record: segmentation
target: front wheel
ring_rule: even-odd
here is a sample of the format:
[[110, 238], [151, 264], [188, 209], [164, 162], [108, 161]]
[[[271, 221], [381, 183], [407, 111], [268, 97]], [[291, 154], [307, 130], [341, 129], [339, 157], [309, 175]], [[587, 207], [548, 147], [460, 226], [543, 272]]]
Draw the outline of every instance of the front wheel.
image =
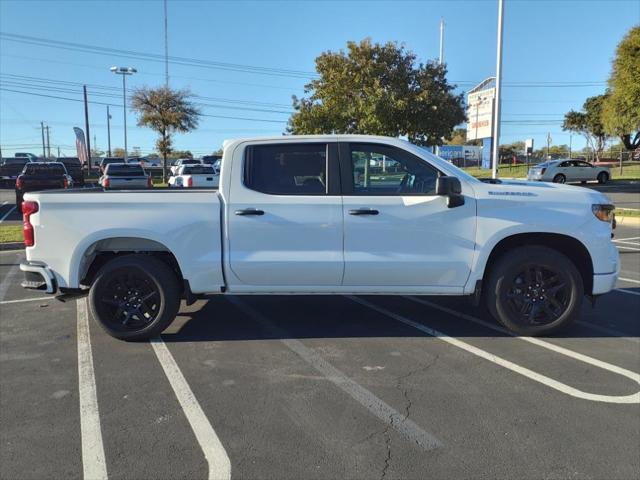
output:
[[605, 172], [600, 172], [597, 177], [597, 180], [599, 184], [605, 184], [609, 179], [609, 175]]
[[526, 246], [509, 251], [499, 258], [491, 270], [485, 296], [488, 309], [497, 320], [510, 330], [520, 335], [533, 336], [548, 334], [557, 331], [573, 322], [578, 315], [584, 293], [584, 288], [582, 278], [573, 262], [560, 252], [544, 246]]
[[116, 338], [129, 341], [147, 340], [157, 336], [170, 325], [178, 313], [180, 302], [179, 281], [174, 271], [161, 261], [149, 255], [127, 255], [111, 260], [100, 269], [91, 287], [89, 295], [89, 304], [93, 316], [107, 333]]

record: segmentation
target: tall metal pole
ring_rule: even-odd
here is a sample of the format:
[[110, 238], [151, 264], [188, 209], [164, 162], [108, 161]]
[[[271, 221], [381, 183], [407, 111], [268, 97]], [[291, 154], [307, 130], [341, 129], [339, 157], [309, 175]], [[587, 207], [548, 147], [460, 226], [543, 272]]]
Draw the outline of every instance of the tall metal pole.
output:
[[570, 136], [569, 153], [569, 159], [573, 158], [572, 157], [572, 135], [570, 132]]
[[169, 85], [169, 77], [168, 54], [168, 25], [167, 4], [167, 0], [164, 0], [164, 23], [165, 45], [165, 85], [168, 89]]
[[444, 26], [445, 26], [443, 18], [441, 18], [440, 23], [440, 41], [439, 60], [439, 64], [442, 65], [444, 61]]
[[51, 158], [50, 139], [49, 130], [50, 132], [50, 128], [48, 125], [45, 127], [46, 133], [47, 153], [47, 159], [49, 159]]
[[126, 74], [122, 74], [123, 86], [123, 107], [124, 129], [124, 162], [126, 163], [128, 158], [127, 153], [127, 121], [126, 123], [127, 118], [126, 111], [127, 113], [126, 104]]
[[495, 111], [493, 128], [492, 151], [493, 160], [492, 165], [492, 178], [496, 180], [498, 173], [498, 163], [500, 134], [501, 112], [501, 85], [502, 63], [503, 22], [504, 0], [498, 0], [498, 21], [496, 69]]
[[88, 173], [91, 173], [92, 164], [91, 161], [91, 146], [90, 141], [89, 118], [88, 109], [87, 90], [86, 85], [83, 85], [84, 102], [85, 116], [86, 143], [87, 149], [87, 155]]
[[42, 144], [42, 153], [43, 161], [46, 157], [45, 142], [44, 128], [44, 124], [45, 123], [41, 122], [41, 126]]
[[109, 110], [109, 105], [107, 105], [107, 120], [108, 140], [108, 154], [109, 158], [111, 155], [111, 151], [110, 132], [110, 122], [111, 116]]

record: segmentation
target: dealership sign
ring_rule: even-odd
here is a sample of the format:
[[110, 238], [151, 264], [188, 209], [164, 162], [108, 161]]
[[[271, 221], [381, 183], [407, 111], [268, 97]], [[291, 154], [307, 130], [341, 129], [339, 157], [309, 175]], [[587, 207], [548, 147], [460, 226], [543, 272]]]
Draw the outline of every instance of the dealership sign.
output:
[[494, 77], [490, 77], [482, 82], [469, 92], [467, 96], [467, 140], [472, 140], [488, 138], [492, 136], [494, 102], [495, 92], [495, 81]]

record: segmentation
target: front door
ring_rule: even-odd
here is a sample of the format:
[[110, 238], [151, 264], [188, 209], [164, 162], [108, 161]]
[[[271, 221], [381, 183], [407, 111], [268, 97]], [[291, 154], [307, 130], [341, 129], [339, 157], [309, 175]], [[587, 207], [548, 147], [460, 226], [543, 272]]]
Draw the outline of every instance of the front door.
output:
[[436, 180], [441, 173], [429, 163], [407, 151], [393, 146], [371, 143], [342, 143], [340, 147], [340, 160], [342, 168], [344, 221], [345, 269], [343, 286], [381, 286], [381, 291], [403, 286], [446, 287], [463, 287], [467, 281], [473, 256], [476, 224], [476, 208], [473, 196], [465, 195], [465, 205], [448, 209], [445, 197], [435, 195]]
[[343, 271], [343, 225], [337, 156], [337, 144], [329, 142], [287, 142], [248, 145], [240, 152], [241, 158], [234, 158], [227, 218], [228, 225], [229, 265], [235, 279], [227, 279], [232, 287], [240, 285], [264, 286], [279, 290], [284, 286], [291, 286], [291, 291], [302, 291], [307, 286], [337, 286], [341, 283]]

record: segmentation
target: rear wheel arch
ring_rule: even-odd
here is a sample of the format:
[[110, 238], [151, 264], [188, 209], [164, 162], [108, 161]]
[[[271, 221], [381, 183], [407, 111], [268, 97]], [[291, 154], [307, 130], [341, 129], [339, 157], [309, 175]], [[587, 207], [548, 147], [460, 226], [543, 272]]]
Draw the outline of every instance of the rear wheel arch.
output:
[[506, 253], [519, 247], [536, 245], [543, 246], [553, 249], [569, 258], [576, 267], [582, 278], [585, 293], [589, 295], [593, 289], [593, 277], [594, 271], [593, 262], [588, 250], [584, 244], [577, 239], [567, 235], [552, 233], [522, 233], [509, 236], [499, 241], [493, 248], [486, 262], [483, 274], [483, 283], [487, 281], [491, 273], [492, 268], [500, 257]]
[[167, 246], [157, 241], [146, 238], [138, 237], [110, 237], [97, 240], [84, 249], [79, 266], [78, 279], [80, 284], [90, 286], [102, 266], [113, 259], [133, 254], [148, 255], [160, 260], [167, 265], [173, 270], [182, 285], [185, 281], [179, 264], [176, 258]]

